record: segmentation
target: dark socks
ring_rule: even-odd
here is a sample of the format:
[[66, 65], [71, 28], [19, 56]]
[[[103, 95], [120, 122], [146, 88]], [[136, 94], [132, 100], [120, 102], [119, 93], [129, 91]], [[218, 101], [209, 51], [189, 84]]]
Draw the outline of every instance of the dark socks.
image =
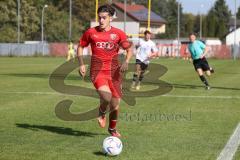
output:
[[139, 79], [140, 83], [143, 79], [144, 77], [144, 72], [141, 72]]
[[138, 81], [138, 77], [136, 73], [134, 73], [133, 77], [133, 81], [137, 82]]
[[207, 86], [209, 86], [208, 82], [204, 76], [202, 75], [203, 76], [199, 76], [202, 82]]

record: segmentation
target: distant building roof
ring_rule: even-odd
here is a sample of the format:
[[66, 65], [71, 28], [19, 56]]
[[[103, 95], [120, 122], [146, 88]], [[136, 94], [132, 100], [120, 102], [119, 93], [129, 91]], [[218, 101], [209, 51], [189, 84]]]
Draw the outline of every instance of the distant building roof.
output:
[[[137, 21], [142, 22], [147, 22], [148, 20], [148, 10], [145, 6], [141, 5], [133, 4], [134, 5], [129, 5], [127, 4], [126, 8], [126, 12], [128, 16], [129, 16]], [[166, 23], [166, 20], [159, 15], [151, 11], [151, 22], [162, 23]], [[124, 4], [122, 3], [117, 2], [113, 3], [114, 6], [119, 9], [123, 11], [124, 11]]]
[[[230, 26], [234, 26], [235, 23], [235, 19], [233, 18], [231, 18], [228, 24]], [[240, 26], [240, 20], [238, 18], [236, 21], [237, 22], [237, 26]]]

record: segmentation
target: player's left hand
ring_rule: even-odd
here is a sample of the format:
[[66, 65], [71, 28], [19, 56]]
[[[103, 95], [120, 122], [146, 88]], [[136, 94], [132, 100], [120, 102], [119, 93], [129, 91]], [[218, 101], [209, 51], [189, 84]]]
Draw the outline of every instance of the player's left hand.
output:
[[128, 70], [128, 62], [124, 61], [126, 62], [123, 62], [120, 68], [121, 73], [122, 72], [126, 72], [124, 71]]

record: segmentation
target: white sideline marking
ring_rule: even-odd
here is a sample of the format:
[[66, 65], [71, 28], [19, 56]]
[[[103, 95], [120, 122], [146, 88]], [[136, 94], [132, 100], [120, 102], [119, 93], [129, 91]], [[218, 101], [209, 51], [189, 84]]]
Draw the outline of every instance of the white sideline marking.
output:
[[[168, 94], [164, 95], [161, 95], [161, 97], [165, 97], [182, 98], [204, 98], [208, 99], [206, 98], [219, 99], [240, 99], [240, 96], [211, 96], [201, 95], [197, 96], [199, 95], [194, 96], [188, 95], [173, 95]], [[64, 93], [54, 92], [37, 92], [21, 91], [23, 92], [18, 91], [14, 92], [16, 91], [0, 91], [0, 94], [32, 94], [49, 95], [56, 95], [73, 96], [78, 96], [78, 95], [62, 94]]]
[[3, 92], [5, 91], [1, 92], [0, 90], [0, 94], [36, 94], [51, 95], [65, 95], [57, 92], [32, 92], [24, 91], [26, 92], [22, 91], [24, 92], [15, 91], [17, 92], [12, 91], [14, 92], [9, 91], [11, 92]]
[[221, 99], [240, 99], [240, 96], [210, 96], [202, 95], [204, 96], [198, 95], [194, 96], [188, 95], [171, 95], [168, 94], [164, 95], [160, 95], [163, 97], [167, 97], [182, 98], [206, 98]]
[[219, 155], [217, 159], [218, 160], [232, 160], [234, 156], [236, 151], [237, 151], [238, 147], [240, 144], [240, 123], [239, 123], [235, 130], [228, 141], [224, 148]]

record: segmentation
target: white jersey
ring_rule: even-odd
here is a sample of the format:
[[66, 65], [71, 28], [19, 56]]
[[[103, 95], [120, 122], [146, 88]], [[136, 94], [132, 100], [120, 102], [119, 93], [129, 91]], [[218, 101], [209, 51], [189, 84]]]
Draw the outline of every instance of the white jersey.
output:
[[137, 59], [146, 64], [150, 64], [148, 63], [150, 62], [148, 58], [153, 52], [157, 52], [157, 48], [154, 42], [151, 40], [145, 41], [147, 40], [140, 39], [139, 44], [139, 49], [136, 55], [136, 59]]

